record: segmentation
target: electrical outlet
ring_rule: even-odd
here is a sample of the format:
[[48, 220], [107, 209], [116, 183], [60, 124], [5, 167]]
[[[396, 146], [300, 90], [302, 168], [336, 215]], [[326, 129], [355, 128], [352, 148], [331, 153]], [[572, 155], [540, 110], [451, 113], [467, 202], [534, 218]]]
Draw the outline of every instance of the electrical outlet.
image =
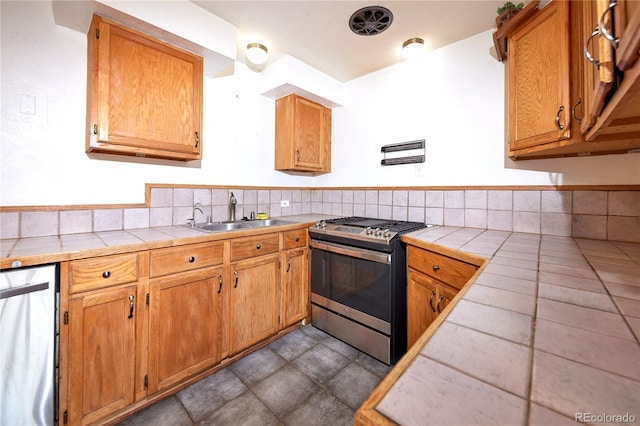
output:
[[289, 200], [282, 200], [281, 203], [281, 207], [289, 207]]

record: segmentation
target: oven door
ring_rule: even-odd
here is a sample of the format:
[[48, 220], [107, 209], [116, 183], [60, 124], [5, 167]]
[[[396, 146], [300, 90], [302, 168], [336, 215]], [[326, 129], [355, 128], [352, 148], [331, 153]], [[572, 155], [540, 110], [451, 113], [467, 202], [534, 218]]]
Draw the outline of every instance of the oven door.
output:
[[310, 244], [312, 256], [311, 261], [311, 298], [312, 302], [327, 309], [376, 329], [386, 334], [390, 334], [390, 326], [392, 311], [392, 254], [379, 252], [327, 242], [312, 240]]

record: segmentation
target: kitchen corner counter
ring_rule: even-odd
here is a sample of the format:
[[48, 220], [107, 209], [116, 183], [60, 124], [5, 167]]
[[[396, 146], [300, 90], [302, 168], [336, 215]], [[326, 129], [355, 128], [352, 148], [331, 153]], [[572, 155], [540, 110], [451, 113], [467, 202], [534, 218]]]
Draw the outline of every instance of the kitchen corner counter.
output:
[[179, 225], [159, 227], [48, 236], [12, 239], [0, 239], [0, 269], [6, 269], [14, 267], [14, 261], [20, 266], [31, 266], [97, 256], [168, 247], [180, 245], [268, 233], [309, 226], [327, 216], [307, 215], [279, 217], [278, 219], [289, 221], [292, 225], [283, 225], [222, 232], [205, 233]]
[[448, 255], [459, 252], [461, 256], [481, 256], [488, 261], [395, 367], [356, 413], [356, 425], [390, 424], [411, 425], [569, 425], [579, 423], [634, 423], [640, 420], [640, 244], [612, 242], [466, 228], [435, 227], [409, 234], [403, 238], [409, 243]]

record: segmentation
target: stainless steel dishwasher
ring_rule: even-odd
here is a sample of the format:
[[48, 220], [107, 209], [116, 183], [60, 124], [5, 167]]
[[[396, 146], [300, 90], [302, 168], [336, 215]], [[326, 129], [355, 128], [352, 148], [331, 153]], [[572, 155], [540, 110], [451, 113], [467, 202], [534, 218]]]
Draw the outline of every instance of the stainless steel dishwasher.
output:
[[57, 317], [58, 295], [58, 273], [57, 264], [28, 268], [12, 269], [0, 271], [0, 425], [53, 425], [57, 423], [57, 344], [58, 326]]

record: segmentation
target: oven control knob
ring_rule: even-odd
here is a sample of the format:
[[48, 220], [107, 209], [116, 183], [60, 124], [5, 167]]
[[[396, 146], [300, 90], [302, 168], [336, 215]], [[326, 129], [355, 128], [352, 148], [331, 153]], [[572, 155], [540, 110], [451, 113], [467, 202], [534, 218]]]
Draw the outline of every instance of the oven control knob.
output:
[[371, 227], [367, 227], [365, 230], [366, 235], [372, 235], [374, 232], [372, 228]]
[[388, 238], [390, 237], [390, 231], [387, 229], [385, 229], [383, 233], [383, 237]]
[[316, 228], [326, 229], [326, 222], [323, 220], [322, 220], [316, 224]]
[[383, 233], [383, 232], [380, 228], [376, 228], [375, 231], [375, 235], [376, 237], [380, 237]]

